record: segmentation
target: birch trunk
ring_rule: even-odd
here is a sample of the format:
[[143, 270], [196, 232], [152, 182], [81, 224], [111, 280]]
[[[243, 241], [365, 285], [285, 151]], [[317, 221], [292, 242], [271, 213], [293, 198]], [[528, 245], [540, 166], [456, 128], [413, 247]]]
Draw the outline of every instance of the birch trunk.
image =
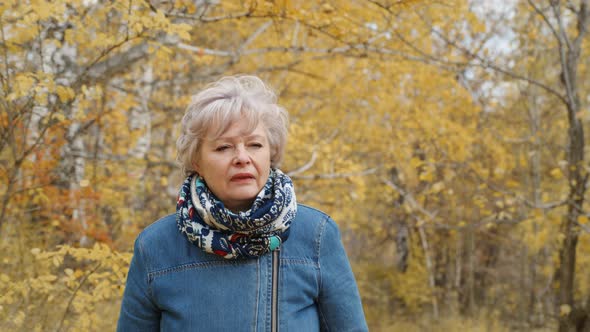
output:
[[574, 299], [576, 252], [579, 234], [578, 218], [582, 213], [588, 175], [584, 168], [585, 157], [584, 152], [585, 145], [583, 125], [579, 114], [581, 110], [578, 86], [579, 57], [582, 51], [582, 43], [587, 34], [590, 27], [590, 0], [582, 0], [576, 13], [577, 36], [571, 38], [563, 24], [562, 6], [559, 1], [550, 1], [556, 21], [558, 25], [556, 35], [559, 46], [562, 82], [565, 92], [566, 111], [569, 125], [567, 139], [567, 153], [569, 190], [567, 204], [567, 214], [562, 223], [562, 229], [563, 243], [560, 251], [559, 274], [560, 283], [559, 296], [560, 311], [559, 332], [565, 332], [576, 331], [579, 325], [589, 321], [588, 312], [580, 316], [576, 315]]

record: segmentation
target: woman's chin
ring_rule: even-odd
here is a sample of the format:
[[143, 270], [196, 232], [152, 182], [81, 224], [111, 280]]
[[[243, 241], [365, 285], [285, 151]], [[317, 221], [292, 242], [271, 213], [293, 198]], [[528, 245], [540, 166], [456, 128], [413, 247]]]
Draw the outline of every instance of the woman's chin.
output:
[[225, 206], [232, 211], [237, 210], [242, 211], [249, 210], [256, 197], [259, 191], [251, 190], [240, 190], [242, 191], [232, 193], [232, 195], [228, 196], [223, 201]]

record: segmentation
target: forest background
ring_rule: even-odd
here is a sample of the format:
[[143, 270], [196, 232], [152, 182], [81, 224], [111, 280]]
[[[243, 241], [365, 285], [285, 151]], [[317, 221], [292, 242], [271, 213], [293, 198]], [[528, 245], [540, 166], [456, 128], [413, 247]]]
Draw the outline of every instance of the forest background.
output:
[[180, 0], [174, 1], [144, 0], [109, 1], [89, 0], [4, 0], [0, 6], [0, 331], [93, 331], [114, 329], [134, 239], [140, 231], [159, 217], [173, 212], [181, 175], [174, 161], [178, 124], [193, 93], [223, 75], [245, 73], [259, 75], [274, 87], [291, 117], [290, 140], [282, 169], [294, 179], [299, 201], [324, 210], [338, 222], [360, 289], [369, 325], [372, 331], [445, 330], [529, 330], [590, 331], [590, 230], [587, 187], [590, 168], [585, 134], [590, 122], [589, 38], [590, 8], [589, 0], [437, 1], [390, 0], [256, 1]]

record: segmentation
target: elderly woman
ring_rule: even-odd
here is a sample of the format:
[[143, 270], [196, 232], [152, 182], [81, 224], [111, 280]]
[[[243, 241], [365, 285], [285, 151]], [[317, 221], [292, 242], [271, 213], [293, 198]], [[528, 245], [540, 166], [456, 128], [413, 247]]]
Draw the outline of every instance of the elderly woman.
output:
[[287, 135], [287, 113], [276, 102], [276, 96], [259, 78], [251, 76], [224, 77], [195, 96], [182, 121], [182, 131], [177, 141], [178, 159], [187, 177], [180, 189], [175, 215], [169, 215], [148, 226], [137, 238], [117, 326], [119, 331], [319, 331], [366, 331], [367, 327], [356, 283], [334, 221], [318, 210], [297, 203], [292, 180], [277, 168], [283, 156]]

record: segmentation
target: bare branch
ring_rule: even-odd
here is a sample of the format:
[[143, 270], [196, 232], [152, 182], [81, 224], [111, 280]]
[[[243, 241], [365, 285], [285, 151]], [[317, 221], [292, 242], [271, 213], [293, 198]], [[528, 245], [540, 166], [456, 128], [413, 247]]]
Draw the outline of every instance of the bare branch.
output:
[[344, 178], [354, 177], [359, 176], [364, 176], [374, 174], [380, 167], [376, 167], [365, 170], [357, 172], [343, 173], [328, 173], [324, 174], [306, 175], [295, 175], [291, 177], [293, 178], [303, 180], [329, 179]]
[[512, 71], [501, 67], [495, 64], [488, 60], [483, 58], [478, 54], [472, 52], [466, 48], [460, 45], [456, 42], [449, 39], [445, 36], [435, 29], [431, 28], [432, 32], [434, 33], [442, 39], [449, 45], [454, 47], [464, 53], [467, 57], [471, 59], [475, 59], [479, 61], [479, 63], [471, 64], [471, 66], [479, 66], [483, 68], [488, 68], [503, 74], [512, 78], [520, 80], [525, 81], [533, 85], [537, 86], [554, 95], [564, 102], [567, 103], [566, 99], [560, 92], [549, 86], [541, 82], [534, 79], [521, 74], [516, 73]]
[[552, 9], [559, 28], [559, 32], [557, 37], [560, 44], [565, 44], [569, 50], [570, 50], [574, 49], [564, 27], [562, 19], [562, 14], [560, 9], [560, 5], [558, 1], [550, 1], [550, 5]]
[[426, 216], [431, 220], [434, 221], [436, 217], [436, 213], [431, 212], [427, 210], [419, 204], [416, 201], [412, 195], [388, 179], [382, 178], [382, 182], [392, 188], [397, 192], [404, 197], [405, 201], [409, 204], [411, 208], [415, 210], [420, 212]]
[[240, 44], [239, 50], [238, 52], [245, 48], [261, 34], [272, 25], [273, 21], [268, 21], [261, 26], [251, 35], [248, 38], [241, 46]]
[[293, 62], [280, 66], [271, 66], [261, 67], [256, 70], [255, 69], [255, 73], [270, 72], [282, 71], [286, 71], [297, 74], [317, 80], [325, 80], [325, 77], [320, 76], [312, 72], [302, 70], [295, 68], [302, 61], [293, 61]]
[[253, 15], [253, 11], [250, 10], [245, 12], [234, 14], [216, 16], [210, 17], [200, 16], [196, 16], [181, 14], [170, 14], [167, 16], [178, 18], [191, 20], [195, 20], [207, 23], [211, 23], [216, 22], [228, 20], [250, 18], [267, 18], [269, 15]]
[[234, 57], [235, 53], [228, 51], [217, 50], [190, 45], [183, 43], [179, 43], [175, 44], [175, 46], [181, 49], [190, 51], [195, 52], [199, 54], [203, 54], [208, 55], [226, 57]]
[[80, 288], [84, 285], [87, 280], [89, 276], [96, 272], [101, 265], [101, 263], [98, 263], [94, 268], [84, 275], [84, 276], [81, 280], [72, 294], [69, 300], [63, 315], [56, 331], [61, 331], [62, 329], [63, 324], [66, 318], [72, 304]]
[[577, 221], [576, 220], [576, 225], [578, 226], [587, 233], [590, 233], [590, 226], [583, 224]]
[[578, 21], [577, 25], [578, 31], [578, 35], [574, 40], [574, 50], [581, 50], [581, 44], [583, 40], [588, 32], [590, 23], [590, 4], [588, 0], [583, 0], [581, 3], [580, 8], [577, 14], [578, 16]]
[[287, 173], [290, 177], [296, 176], [299, 174], [304, 172], [308, 170], [313, 166], [315, 162], [317, 157], [317, 153], [315, 149], [312, 152], [311, 158], [310, 159], [307, 163], [300, 167]]
[[470, 167], [469, 172], [474, 175], [478, 180], [484, 182], [488, 188], [492, 190], [502, 194], [508, 197], [512, 197], [523, 203], [525, 205], [531, 208], [537, 209], [550, 210], [567, 204], [568, 200], [566, 199], [558, 201], [545, 203], [540, 204], [532, 202], [521, 195], [514, 192], [510, 190], [505, 189], [491, 182], [486, 180], [477, 173], [477, 171]]
[[[148, 44], [145, 42], [131, 48], [124, 52], [116, 54], [102, 61], [100, 61], [113, 51], [130, 41], [128, 40], [123, 40], [104, 51], [88, 66], [87, 66], [85, 71], [91, 78], [96, 79], [100, 77], [108, 77], [113, 73], [128, 67], [135, 62], [147, 56], [148, 54]], [[83, 78], [84, 74], [79, 77]]]
[[559, 40], [559, 36], [558, 33], [553, 25], [549, 20], [549, 19], [545, 14], [540, 8], [536, 6], [533, 0], [527, 0], [529, 4], [534, 10], [538, 15], [540, 15], [543, 20], [549, 28], [555, 37], [555, 38]]

